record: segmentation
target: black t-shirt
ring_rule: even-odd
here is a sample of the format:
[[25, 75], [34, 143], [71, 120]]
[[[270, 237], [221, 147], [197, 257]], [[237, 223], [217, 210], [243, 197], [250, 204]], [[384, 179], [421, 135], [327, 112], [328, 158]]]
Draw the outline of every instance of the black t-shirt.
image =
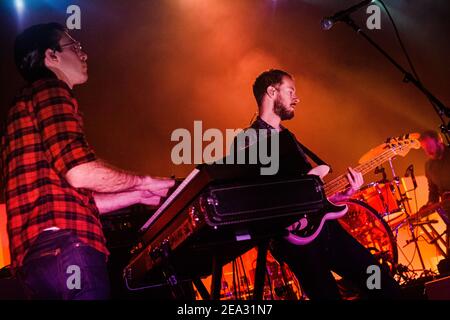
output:
[[[300, 172], [303, 174], [307, 174], [312, 168], [312, 166], [308, 160], [301, 146], [297, 140], [294, 134], [287, 129], [282, 126], [281, 127], [282, 130], [278, 133], [279, 135], [279, 145], [280, 169], [281, 173], [286, 172], [292, 172], [290, 171]], [[267, 130], [267, 135], [270, 136], [270, 132], [275, 129], [259, 117], [252, 123], [250, 128], [257, 129], [255, 130], [263, 129]]]

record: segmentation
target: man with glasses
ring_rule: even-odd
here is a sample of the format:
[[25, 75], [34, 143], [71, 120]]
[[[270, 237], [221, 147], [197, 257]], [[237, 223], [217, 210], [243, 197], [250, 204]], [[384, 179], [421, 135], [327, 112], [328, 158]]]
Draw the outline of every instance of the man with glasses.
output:
[[38, 25], [28, 28], [15, 39], [15, 61], [19, 71], [27, 83], [16, 98], [10, 109], [2, 130], [1, 156], [2, 174], [8, 218], [7, 227], [10, 244], [12, 267], [31, 299], [107, 299], [109, 295], [109, 282], [106, 263], [109, 254], [98, 215], [139, 203], [156, 207], [174, 184], [174, 180], [131, 174], [115, 168], [98, 159], [86, 140], [83, 130], [82, 119], [78, 111], [78, 105], [72, 90], [74, 86], [85, 83], [88, 79], [87, 56], [78, 42], [69, 35], [63, 26], [55, 23]]

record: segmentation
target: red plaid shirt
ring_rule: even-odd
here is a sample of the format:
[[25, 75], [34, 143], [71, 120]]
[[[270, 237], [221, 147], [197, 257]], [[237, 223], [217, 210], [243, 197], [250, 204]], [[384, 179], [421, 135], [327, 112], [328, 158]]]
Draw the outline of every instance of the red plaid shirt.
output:
[[51, 227], [72, 230], [81, 241], [108, 255], [98, 211], [90, 190], [73, 188], [65, 179], [65, 174], [72, 168], [80, 164], [96, 160], [96, 157], [86, 141], [82, 128], [82, 119], [78, 111], [78, 106], [70, 88], [64, 82], [57, 79], [44, 79], [35, 82], [22, 90], [8, 114], [4, 135], [2, 137], [2, 162], [7, 214], [7, 228], [9, 237], [12, 266], [17, 267], [21, 266], [23, 259], [33, 242], [44, 229]]

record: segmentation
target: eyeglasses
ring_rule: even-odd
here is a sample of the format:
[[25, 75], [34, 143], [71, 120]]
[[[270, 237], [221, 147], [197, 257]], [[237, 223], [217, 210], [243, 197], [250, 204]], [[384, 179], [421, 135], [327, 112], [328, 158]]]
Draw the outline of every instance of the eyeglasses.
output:
[[61, 50], [62, 49], [66, 47], [70, 47], [71, 46], [73, 51], [75, 51], [78, 55], [81, 51], [82, 53], [82, 48], [81, 43], [77, 41], [78, 42], [72, 42], [67, 44], [61, 45], [60, 46]]

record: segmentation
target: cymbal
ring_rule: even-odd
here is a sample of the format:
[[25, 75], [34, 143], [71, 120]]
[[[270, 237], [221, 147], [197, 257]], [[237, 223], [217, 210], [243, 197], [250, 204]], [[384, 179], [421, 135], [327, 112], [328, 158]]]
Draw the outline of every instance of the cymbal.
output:
[[362, 164], [371, 160], [374, 158], [379, 156], [388, 149], [389, 149], [392, 143], [396, 143], [399, 139], [409, 138], [414, 139], [419, 139], [420, 135], [419, 133], [412, 133], [399, 137], [391, 137], [387, 138], [385, 142], [373, 148], [363, 155], [359, 160], [359, 164]]

